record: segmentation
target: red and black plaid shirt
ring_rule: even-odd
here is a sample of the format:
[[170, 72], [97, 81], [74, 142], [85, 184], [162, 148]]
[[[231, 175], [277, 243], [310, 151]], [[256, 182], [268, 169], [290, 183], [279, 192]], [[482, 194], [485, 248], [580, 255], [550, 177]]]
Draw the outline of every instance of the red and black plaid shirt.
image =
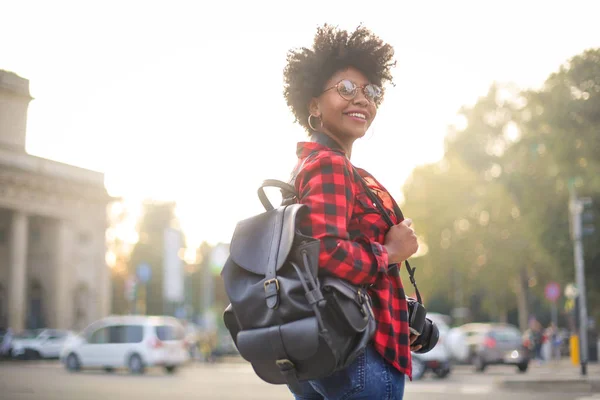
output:
[[[370, 290], [377, 327], [373, 340], [375, 349], [388, 361], [401, 372], [411, 376], [411, 360], [407, 304], [398, 268], [388, 271], [388, 255], [383, 245], [389, 226], [368, 196], [360, 181], [356, 180], [352, 170], [352, 165], [341, 149], [333, 149], [314, 142], [300, 142], [297, 148], [299, 165], [311, 154], [296, 177], [295, 185], [301, 203], [310, 207], [310, 214], [300, 223], [305, 232], [321, 241], [319, 265], [335, 275], [356, 284], [373, 284]], [[357, 169], [368, 185], [377, 195], [395, 223], [400, 222], [393, 211], [391, 194], [366, 171]]]

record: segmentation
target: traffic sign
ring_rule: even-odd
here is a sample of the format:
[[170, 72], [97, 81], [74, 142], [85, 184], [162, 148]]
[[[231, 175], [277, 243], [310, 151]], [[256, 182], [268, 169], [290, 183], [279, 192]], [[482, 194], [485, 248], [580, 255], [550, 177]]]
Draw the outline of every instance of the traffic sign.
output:
[[150, 265], [144, 262], [138, 265], [136, 269], [136, 273], [137, 277], [141, 283], [147, 283], [151, 278], [152, 273]]
[[546, 285], [545, 290], [545, 295], [546, 299], [552, 302], [555, 302], [560, 296], [561, 292], [559, 284], [555, 282], [551, 282]]
[[131, 276], [126, 280], [125, 285], [125, 298], [129, 301], [134, 301], [136, 296], [136, 281], [135, 277]]
[[567, 298], [572, 300], [576, 298], [579, 294], [579, 291], [575, 284], [571, 283], [569, 283], [565, 288], [565, 289], [564, 293]]

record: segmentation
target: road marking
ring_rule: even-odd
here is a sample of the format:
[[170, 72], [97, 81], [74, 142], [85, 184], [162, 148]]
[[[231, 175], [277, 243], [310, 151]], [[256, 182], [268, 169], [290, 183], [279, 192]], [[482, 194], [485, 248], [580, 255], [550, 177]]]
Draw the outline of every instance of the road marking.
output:
[[[224, 366], [219, 366], [212, 368], [214, 370], [225, 373], [238, 374], [240, 373], [244, 374], [248, 374], [255, 375], [255, 373], [253, 369], [249, 368], [246, 367], [242, 368], [235, 366], [231, 367], [233, 366], [222, 365]], [[208, 369], [211, 367], [205, 368], [207, 367], [203, 367], [201, 368], [196, 368], [199, 369]]]
[[[478, 395], [486, 394], [494, 392], [494, 388], [493, 385], [462, 384], [452, 385], [448, 384], [424, 383], [420, 383], [414, 384], [406, 384], [406, 392], [413, 393], [445, 394], [451, 393], [455, 394]], [[596, 400], [600, 400], [600, 399], [593, 399]]]
[[405, 389], [406, 392], [419, 393], [441, 394], [445, 393], [449, 393], [450, 391], [449, 385], [439, 384], [434, 384], [422, 383], [420, 382], [416, 384], [412, 384], [407, 382]]
[[465, 394], [485, 394], [490, 393], [494, 390], [493, 389], [491, 385], [463, 385], [460, 389], [460, 393]]

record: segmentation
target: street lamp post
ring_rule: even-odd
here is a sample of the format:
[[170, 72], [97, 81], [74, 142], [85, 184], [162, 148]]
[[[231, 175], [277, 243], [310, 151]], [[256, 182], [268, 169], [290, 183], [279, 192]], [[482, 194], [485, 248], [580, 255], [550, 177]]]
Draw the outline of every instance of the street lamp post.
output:
[[587, 325], [588, 320], [586, 298], [584, 258], [583, 252], [582, 233], [582, 222], [581, 218], [584, 207], [589, 199], [582, 199], [578, 198], [572, 185], [569, 186], [570, 192], [569, 209], [571, 216], [573, 242], [574, 244], [574, 257], [576, 273], [576, 284], [578, 289], [579, 295], [578, 301], [579, 305], [579, 328], [581, 375], [587, 375], [588, 348]]

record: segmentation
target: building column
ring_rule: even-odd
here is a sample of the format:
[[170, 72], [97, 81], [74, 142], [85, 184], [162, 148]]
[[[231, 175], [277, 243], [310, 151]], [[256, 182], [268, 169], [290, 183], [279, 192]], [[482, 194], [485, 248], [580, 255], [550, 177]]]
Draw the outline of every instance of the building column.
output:
[[74, 303], [74, 291], [71, 283], [72, 271], [71, 253], [73, 238], [72, 231], [67, 220], [60, 219], [55, 221], [54, 272], [54, 291], [53, 295], [54, 301], [52, 305], [54, 318], [51, 328], [62, 329], [71, 329]]
[[98, 281], [97, 300], [97, 306], [96, 310], [97, 314], [97, 318], [103, 318], [111, 314], [111, 308], [112, 286], [110, 269], [107, 264], [106, 259], [107, 246], [106, 245], [105, 234], [107, 227], [103, 219], [103, 222], [98, 226], [97, 231], [103, 233], [94, 242], [94, 252], [95, 256], [94, 261], [94, 267], [96, 268]]
[[8, 317], [8, 326], [17, 332], [21, 331], [25, 328], [26, 306], [27, 255], [28, 225], [28, 217], [25, 213], [15, 210], [12, 215], [9, 257], [10, 278], [8, 290], [8, 304], [9, 308]]

